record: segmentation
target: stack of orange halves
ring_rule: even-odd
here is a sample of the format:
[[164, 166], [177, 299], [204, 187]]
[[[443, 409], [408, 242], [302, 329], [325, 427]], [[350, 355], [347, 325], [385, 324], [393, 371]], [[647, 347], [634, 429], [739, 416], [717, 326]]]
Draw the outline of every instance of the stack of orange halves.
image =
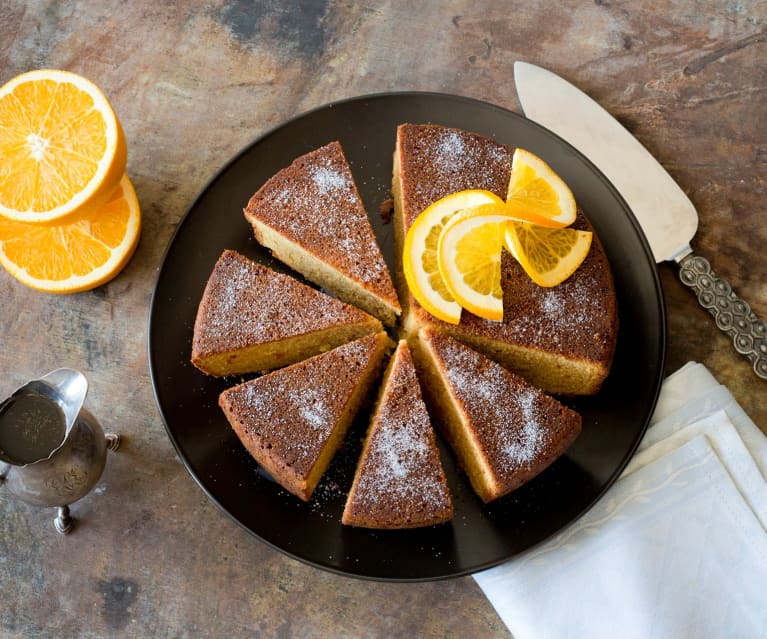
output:
[[141, 224], [140, 208], [133, 187], [126, 174], [127, 146], [120, 122], [105, 96], [93, 83], [73, 73], [55, 70], [36, 70], [17, 76], [0, 89], [0, 262], [12, 276], [32, 288], [53, 293], [71, 293], [91, 289], [114, 278], [130, 259], [138, 243]]

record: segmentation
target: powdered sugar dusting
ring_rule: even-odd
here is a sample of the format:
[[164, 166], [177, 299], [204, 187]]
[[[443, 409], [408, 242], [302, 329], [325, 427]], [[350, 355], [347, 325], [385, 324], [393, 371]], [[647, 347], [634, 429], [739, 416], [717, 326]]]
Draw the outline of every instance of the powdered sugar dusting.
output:
[[382, 452], [383, 463], [379, 465], [376, 471], [378, 482], [383, 478], [396, 480], [390, 483], [402, 484], [398, 480], [413, 476], [419, 465], [417, 461], [426, 454], [427, 448], [424, 442], [416, 436], [416, 428], [409, 428], [410, 424], [398, 424], [402, 428], [393, 428], [390, 423], [389, 428], [383, 427], [376, 437], [375, 444]]
[[508, 459], [509, 463], [517, 467], [528, 464], [534, 460], [543, 449], [546, 442], [545, 433], [542, 426], [539, 422], [536, 401], [536, 393], [529, 389], [524, 389], [519, 391], [514, 400], [521, 412], [522, 420], [522, 427], [517, 436], [511, 437], [509, 431], [504, 432], [500, 439], [501, 449]]
[[275, 189], [271, 196], [271, 200], [273, 205], [281, 208], [287, 206], [290, 202], [293, 196], [291, 190], [288, 186], [284, 186], [281, 188]]
[[316, 389], [310, 388], [305, 388], [294, 394], [293, 399], [299, 407], [298, 412], [304, 422], [314, 430], [326, 427], [328, 423], [328, 411], [322, 396], [317, 393]]
[[399, 129], [400, 145], [405, 152], [400, 155], [403, 187], [404, 216], [407, 228], [419, 213], [433, 202], [451, 193], [467, 189], [485, 189], [505, 198], [508, 185], [513, 150], [509, 147], [482, 136], [452, 128], [433, 125], [404, 125]]
[[394, 511], [396, 518], [426, 516], [449, 506], [449, 498], [430, 420], [418, 390], [418, 385], [409, 352], [405, 354], [398, 352], [382, 400], [371, 427], [366, 457], [362, 459], [359, 479], [354, 499], [355, 508], [367, 511]]
[[247, 422], [246, 430], [271, 450], [271, 455], [280, 459], [287, 465], [297, 469], [310, 468], [330, 436], [334, 425], [333, 414], [323, 402], [321, 396], [311, 388], [296, 389], [291, 379], [279, 373], [273, 376], [260, 378], [246, 384], [239, 389], [240, 400], [238, 412]]
[[430, 342], [442, 362], [454, 394], [477, 431], [478, 439], [488, 458], [499, 460], [498, 468], [500, 474], [509, 473], [534, 462], [550, 441], [550, 434], [541, 412], [547, 402], [550, 407], [554, 402], [496, 363], [452, 339], [441, 336]]
[[246, 294], [252, 283], [251, 279], [248, 274], [244, 269], [233, 269], [232, 276], [225, 279], [219, 289], [220, 293], [213, 301], [213, 324], [219, 328], [230, 318], [236, 310], [239, 303]]
[[329, 434], [332, 424], [333, 415], [325, 400], [325, 389], [319, 389], [311, 386], [297, 387], [294, 376], [286, 374], [283, 369], [269, 376], [262, 377], [245, 384], [243, 388], [245, 409], [260, 421], [275, 424], [291, 424], [290, 428], [295, 431], [299, 430], [324, 431]]
[[503, 398], [503, 391], [507, 390], [502, 369], [498, 365], [487, 360], [478, 353], [448, 338], [440, 342], [440, 356], [445, 363], [447, 377], [456, 394], [469, 410], [475, 405], [479, 407], [490, 407]]
[[311, 224], [318, 219], [327, 221], [329, 214], [340, 208], [353, 208], [357, 201], [351, 174], [333, 158], [320, 156], [307, 159], [301, 166], [292, 165], [278, 174], [263, 186], [257, 212], [259, 217], [267, 218], [270, 223], [283, 225], [299, 234], [305, 224]]
[[322, 259], [378, 295], [387, 299], [394, 298], [393, 285], [362, 202], [355, 186], [352, 174], [338, 143], [332, 143], [303, 156], [271, 178], [250, 201], [246, 213], [275, 229], [289, 239]]
[[543, 289], [538, 300], [540, 315], [547, 321], [567, 329], [590, 323], [599, 312], [600, 296], [595, 296], [589, 282], [576, 274], [556, 287]]
[[322, 197], [329, 194], [340, 191], [339, 195], [342, 197], [348, 196], [348, 191], [350, 187], [349, 181], [347, 176], [326, 166], [319, 166], [313, 168], [311, 172], [312, 179], [317, 189], [318, 196]]
[[197, 321], [196, 337], [209, 345], [211, 353], [221, 348], [263, 343], [273, 340], [276, 336], [286, 338], [347, 323], [357, 322], [366, 317], [362, 312], [293, 279], [254, 262], [232, 251], [226, 251], [217, 262], [206, 289], [206, 302], [201, 309], [203, 314]]
[[370, 336], [345, 345], [327, 353], [247, 382], [225, 392], [235, 419], [241, 422], [248, 438], [260, 449], [268, 450], [268, 456], [305, 473], [312, 466], [333, 432], [352, 393], [373, 354], [376, 337]]
[[559, 318], [562, 317], [563, 309], [563, 302], [562, 297], [558, 292], [551, 289], [548, 289], [541, 297], [539, 306], [544, 316], [551, 318], [555, 317]]
[[463, 137], [456, 131], [447, 129], [442, 133], [436, 146], [436, 153], [433, 161], [447, 171], [459, 171], [466, 163], [468, 158], [466, 148]]
[[[518, 310], [514, 309], [505, 327], [510, 334], [518, 336], [526, 343], [541, 343], [550, 344], [564, 352], [570, 351], [584, 353], [584, 347], [592, 349], [600, 347], [599, 336], [612, 334], [608, 319], [612, 316], [608, 306], [613, 303], [611, 296], [599, 294], [595, 287], [593, 277], [581, 267], [569, 279], [555, 287], [549, 288], [536, 287], [528, 296], [531, 303], [526, 307]], [[601, 348], [606, 348], [609, 343], [605, 343]]]
[[460, 333], [529, 348], [539, 347], [563, 356], [599, 362], [609, 361], [612, 356], [616, 331], [616, 300], [608, 263], [603, 252], [592, 250], [583, 263], [567, 280], [555, 287], [541, 287], [534, 283], [509, 253], [504, 252], [502, 259], [502, 281], [504, 293], [504, 322], [487, 321], [467, 313], [462, 316]]

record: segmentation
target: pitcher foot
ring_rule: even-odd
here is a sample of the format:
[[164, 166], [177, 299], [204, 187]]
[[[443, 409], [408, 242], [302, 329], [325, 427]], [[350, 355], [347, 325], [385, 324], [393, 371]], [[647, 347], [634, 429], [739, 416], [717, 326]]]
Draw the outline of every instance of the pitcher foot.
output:
[[118, 434], [110, 433], [105, 434], [107, 449], [113, 451], [117, 451], [121, 443], [121, 436]]
[[66, 535], [70, 533], [74, 525], [74, 520], [70, 515], [70, 511], [68, 506], [62, 506], [57, 508], [57, 516], [54, 521], [54, 525], [58, 533]]

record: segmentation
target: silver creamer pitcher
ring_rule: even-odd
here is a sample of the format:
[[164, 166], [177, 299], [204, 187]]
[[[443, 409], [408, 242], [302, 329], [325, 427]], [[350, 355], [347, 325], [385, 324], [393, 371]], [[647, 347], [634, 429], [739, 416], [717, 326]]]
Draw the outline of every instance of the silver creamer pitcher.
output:
[[66, 534], [71, 531], [74, 521], [69, 512], [69, 505], [86, 495], [97, 483], [105, 467], [107, 450], [116, 450], [120, 443], [120, 435], [105, 434], [95, 417], [83, 406], [88, 387], [86, 377], [77, 370], [60, 368], [37, 380], [30, 381], [0, 403], [0, 485], [14, 496], [27, 503], [58, 508], [54, 524], [58, 532]]

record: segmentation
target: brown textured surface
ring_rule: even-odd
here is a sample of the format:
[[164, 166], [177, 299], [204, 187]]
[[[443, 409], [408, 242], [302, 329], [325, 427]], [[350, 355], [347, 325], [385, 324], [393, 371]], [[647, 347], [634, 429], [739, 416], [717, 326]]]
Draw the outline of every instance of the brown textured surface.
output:
[[312, 470], [328, 465], [327, 451], [335, 451], [376, 377], [389, 341], [385, 333], [381, 332], [346, 344], [327, 352], [228, 389], [221, 394], [218, 401], [230, 424], [245, 447], [279, 484], [305, 501], [309, 499], [319, 477], [312, 481]]
[[401, 160], [400, 171], [403, 182], [410, 186], [402, 194], [403, 201], [404, 233], [411, 226], [418, 214], [435, 201], [454, 192], [467, 189], [481, 189], [491, 191], [505, 200], [508, 187], [513, 148], [500, 143], [490, 144], [488, 138], [469, 132], [436, 125], [416, 123], [401, 124], [397, 132], [397, 152]]
[[[232, 365], [225, 374], [259, 372], [260, 368], [248, 370], [237, 364], [236, 359], [240, 350], [257, 346], [272, 349], [275, 343], [302, 336], [317, 334], [317, 347], [312, 350], [311, 355], [321, 352], [324, 344], [333, 342], [332, 333], [358, 326], [360, 334], [381, 330], [380, 322], [358, 309], [308, 286], [290, 276], [280, 273], [230, 250], [225, 250], [217, 261], [207, 282], [196, 316], [192, 345], [192, 362], [202, 370], [209, 372], [207, 359], [227, 354]], [[286, 363], [284, 356], [275, 355], [267, 358], [275, 362], [270, 368]], [[337, 338], [336, 345], [346, 340]]]
[[254, 219], [270, 227], [291, 242], [295, 242], [321, 261], [325, 262], [399, 312], [399, 304], [388, 269], [385, 263], [354, 181], [352, 173], [339, 142], [334, 141], [297, 159], [270, 179], [252, 196], [245, 210], [245, 216], [252, 223]]
[[382, 529], [412, 528], [447, 522], [453, 517], [453, 508], [432, 424], [421, 394], [411, 353], [406, 342], [402, 340], [392, 358], [386, 372], [376, 408], [372, 418], [343, 515], [343, 524]]
[[[767, 227], [764, 223], [767, 194], [767, 77], [765, 73], [767, 9], [761, 0], [722, 3], [717, 0], [560, 2], [541, 7], [529, 2], [485, 3], [456, 0], [450, 3], [314, 3], [302, 13], [277, 2], [186, 3], [5, 0], [0, 5], [0, 83], [33, 67], [60, 67], [83, 73], [105, 90], [123, 122], [129, 145], [128, 170], [142, 205], [144, 232], [134, 259], [116, 280], [94, 291], [64, 298], [36, 293], [0, 272], [0, 390], [4, 396], [26, 380], [65, 364], [83, 369], [92, 384], [86, 405], [109, 427], [127, 437], [119, 453], [112, 455], [96, 491], [72, 507], [81, 527], [65, 539], [52, 531], [52, 513], [11, 501], [0, 488], [0, 630], [2, 637], [196, 637], [201, 636], [350, 637], [510, 636], [471, 578], [424, 584], [381, 584], [344, 578], [307, 567], [255, 541], [209, 502], [180, 463], [161, 425], [152, 394], [146, 355], [147, 308], [164, 249], [181, 216], [207, 181], [243, 146], [283, 120], [331, 100], [378, 91], [414, 89], [450, 92], [486, 100], [519, 112], [511, 64], [519, 59], [546, 66], [579, 86], [620, 119], [672, 174], [697, 207], [701, 224], [693, 244], [764, 319], [767, 315]], [[668, 308], [668, 372], [693, 359], [707, 365], [763, 430], [767, 430], [767, 388], [678, 280], [673, 264], [659, 267]]]
[[[536, 346], [540, 344], [570, 356], [580, 358], [601, 364], [608, 370], [614, 354], [618, 323], [614, 285], [608, 261], [598, 237], [594, 236], [589, 254], [577, 270], [562, 284], [548, 289], [534, 284], [516, 260], [506, 253], [502, 260], [502, 283], [504, 294], [504, 317], [509, 319], [501, 324], [511, 334], [524, 332], [524, 327], [531, 328], [535, 323], [536, 335], [526, 338]], [[572, 229], [593, 230], [580, 209]], [[492, 326], [476, 330], [493, 330]]]
[[[581, 416], [531, 385], [517, 375], [448, 336], [429, 328], [424, 328], [418, 334], [419, 352], [423, 353], [421, 366], [439, 377], [440, 381], [431, 384], [431, 404], [435, 412], [446, 415], [441, 422], [453, 424], [446, 434], [463, 467], [467, 469], [473, 485], [486, 503], [505, 495], [535, 477], [565, 452], [581, 432]], [[483, 468], [487, 474], [471, 470]]]

